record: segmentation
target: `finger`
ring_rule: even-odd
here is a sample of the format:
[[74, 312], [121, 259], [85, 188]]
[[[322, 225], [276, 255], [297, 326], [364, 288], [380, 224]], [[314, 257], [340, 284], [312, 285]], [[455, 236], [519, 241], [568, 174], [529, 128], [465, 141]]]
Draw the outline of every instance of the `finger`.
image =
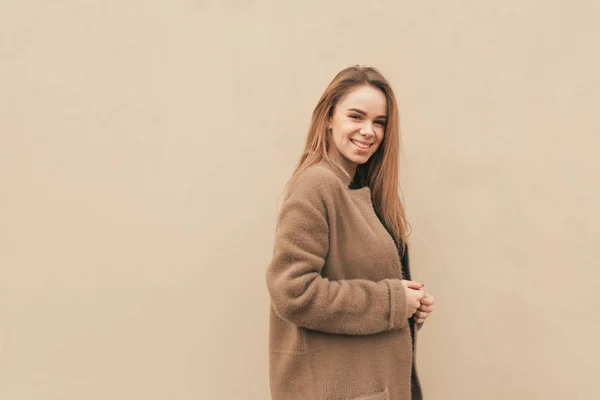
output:
[[414, 281], [408, 280], [404, 280], [407, 284], [408, 287], [412, 289], [417, 290], [421, 289], [424, 285], [422, 283]]
[[416, 323], [421, 324], [419, 323], [424, 323], [425, 319], [416, 318], [415, 321]]
[[422, 290], [408, 288], [407, 290], [410, 291], [410, 296], [413, 297], [419, 301], [420, 304], [421, 299], [427, 294]]
[[428, 317], [429, 313], [427, 312], [420, 311], [416, 311], [414, 315], [419, 318], [423, 318], [423, 319]]
[[435, 307], [426, 305], [422, 302], [420, 307], [417, 309], [420, 311], [431, 313]]
[[429, 294], [427, 294], [421, 301], [422, 303], [430, 306], [434, 304], [435, 303], [435, 299]]

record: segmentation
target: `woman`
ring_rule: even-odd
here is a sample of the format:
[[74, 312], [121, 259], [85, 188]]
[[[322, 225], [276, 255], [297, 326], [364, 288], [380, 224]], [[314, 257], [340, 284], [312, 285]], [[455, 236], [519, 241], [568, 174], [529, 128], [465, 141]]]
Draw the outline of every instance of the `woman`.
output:
[[422, 394], [414, 363], [414, 340], [416, 332], [433, 309], [434, 299], [423, 290], [423, 285], [410, 280], [407, 246], [407, 219], [398, 192], [399, 118], [395, 96], [386, 79], [375, 68], [354, 66], [342, 70], [330, 83], [314, 110], [304, 152], [288, 184], [277, 224], [273, 257], [267, 269], [266, 278], [271, 301], [270, 324], [270, 379], [272, 400], [421, 399]]

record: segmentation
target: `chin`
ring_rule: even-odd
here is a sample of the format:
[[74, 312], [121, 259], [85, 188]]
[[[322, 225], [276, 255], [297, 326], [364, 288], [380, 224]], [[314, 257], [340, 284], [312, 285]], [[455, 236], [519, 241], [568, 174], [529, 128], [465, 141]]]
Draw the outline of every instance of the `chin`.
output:
[[360, 165], [364, 164], [370, 159], [371, 155], [364, 155], [366, 156], [359, 157], [355, 157], [349, 158], [353, 163]]

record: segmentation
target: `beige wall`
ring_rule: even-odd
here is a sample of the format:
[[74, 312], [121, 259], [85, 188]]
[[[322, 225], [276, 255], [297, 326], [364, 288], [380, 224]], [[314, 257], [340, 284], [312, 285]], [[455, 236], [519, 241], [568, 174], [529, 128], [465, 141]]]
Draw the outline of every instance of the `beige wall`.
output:
[[600, 288], [600, 126], [597, 109], [600, 102], [599, 7], [596, 1], [385, 1], [305, 2], [218, 0], [134, 1], [1, 1], [0, 8], [0, 398], [8, 400], [191, 399], [268, 399], [268, 298], [263, 273], [270, 259], [278, 196], [301, 151], [312, 108], [328, 82], [343, 67], [357, 63], [377, 66], [392, 82], [400, 102], [405, 148], [402, 179], [412, 230], [414, 273], [438, 300], [438, 307], [419, 337], [419, 367], [428, 399], [599, 399], [600, 328], [597, 296]]

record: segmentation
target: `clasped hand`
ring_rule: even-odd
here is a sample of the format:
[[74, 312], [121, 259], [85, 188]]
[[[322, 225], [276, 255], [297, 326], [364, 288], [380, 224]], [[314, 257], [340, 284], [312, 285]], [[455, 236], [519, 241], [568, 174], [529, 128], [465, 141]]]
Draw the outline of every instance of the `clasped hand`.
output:
[[434, 309], [435, 299], [423, 289], [423, 285], [422, 283], [406, 280], [402, 280], [402, 283], [405, 289], [407, 305], [407, 319], [414, 315], [416, 323], [423, 323]]

